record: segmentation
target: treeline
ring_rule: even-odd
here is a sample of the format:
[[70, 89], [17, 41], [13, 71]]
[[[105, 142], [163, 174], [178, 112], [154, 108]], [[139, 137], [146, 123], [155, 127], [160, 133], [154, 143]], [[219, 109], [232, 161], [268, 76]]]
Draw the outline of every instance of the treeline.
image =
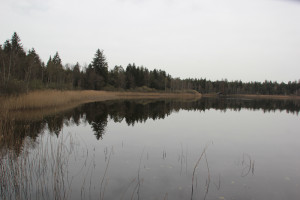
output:
[[268, 81], [262, 82], [252, 82], [244, 83], [240, 81], [230, 81], [225, 80], [217, 81], [212, 81], [204, 79], [186, 79], [174, 78], [162, 70], [149, 70], [142, 66], [137, 66], [134, 64], [129, 64], [125, 69], [121, 66], [115, 66], [113, 69], [109, 70], [105, 55], [100, 49], [97, 50], [91, 63], [86, 66], [80, 66], [78, 62], [74, 65], [63, 65], [58, 52], [45, 63], [40, 58], [34, 48], [26, 52], [17, 33], [14, 33], [11, 39], [5, 41], [3, 45], [0, 45], [0, 90], [1, 94], [21, 93], [37, 89], [76, 89], [109, 90], [124, 90], [159, 91], [172, 92], [182, 90], [193, 90], [204, 93], [241, 94], [257, 94], [280, 95], [300, 95], [300, 81], [296, 82], [280, 83]]
[[34, 48], [33, 48], [26, 52], [17, 33], [14, 33], [11, 40], [6, 40], [3, 45], [0, 45], [0, 85], [1, 93], [16, 93], [27, 92], [31, 90], [48, 88], [51, 89], [81, 89], [104, 90], [123, 90], [141, 88], [144, 90], [149, 90], [153, 89], [158, 90], [163, 90], [170, 89], [171, 76], [166, 74], [166, 72], [161, 70], [148, 70], [147, 68], [135, 66], [135, 64], [129, 64], [125, 69], [121, 66], [116, 66], [111, 70], [108, 69], [108, 65], [104, 53], [99, 49], [97, 50], [91, 63], [87, 67], [80, 66], [78, 62], [74, 65], [64, 65], [57, 51], [55, 55], [50, 57], [46, 64], [41, 60]]

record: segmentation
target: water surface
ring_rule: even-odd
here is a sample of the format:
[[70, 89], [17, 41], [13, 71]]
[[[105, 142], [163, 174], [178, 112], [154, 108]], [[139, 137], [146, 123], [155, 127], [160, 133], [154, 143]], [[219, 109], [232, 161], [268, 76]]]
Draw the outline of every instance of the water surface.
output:
[[1, 196], [5, 199], [15, 198], [30, 199], [178, 199], [300, 199], [300, 137], [299, 102], [270, 100], [230, 99], [204, 99], [198, 100], [154, 100], [112, 101], [86, 104], [74, 109], [38, 121], [24, 120], [14, 122], [14, 139], [1, 139]]

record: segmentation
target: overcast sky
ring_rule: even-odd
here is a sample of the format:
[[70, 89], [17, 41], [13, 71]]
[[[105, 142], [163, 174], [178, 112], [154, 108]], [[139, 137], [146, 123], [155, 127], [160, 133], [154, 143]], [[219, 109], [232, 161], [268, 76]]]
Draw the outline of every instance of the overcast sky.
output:
[[229, 79], [227, 80], [260, 81], [269, 80], [281, 82], [294, 81], [300, 79], [300, 0], [294, 0], [135, 0], [0, 0], [0, 43], [3, 44], [16, 31], [19, 35], [26, 50], [34, 47], [45, 63], [57, 50], [63, 62], [73, 64], [78, 61], [81, 65], [89, 64], [98, 48], [104, 50], [110, 69], [117, 65], [121, 65], [125, 68], [129, 62], [152, 69], [156, 68], [164, 70], [174, 77], [189, 78], [206, 78], [212, 80]]

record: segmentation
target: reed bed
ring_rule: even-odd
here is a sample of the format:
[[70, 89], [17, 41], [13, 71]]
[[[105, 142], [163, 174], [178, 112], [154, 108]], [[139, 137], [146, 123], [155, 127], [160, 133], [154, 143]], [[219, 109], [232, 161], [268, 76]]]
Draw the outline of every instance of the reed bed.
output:
[[[95, 165], [93, 165], [95, 158], [89, 154], [88, 150], [84, 148], [79, 148], [77, 139], [70, 133], [66, 135], [62, 135], [58, 138], [47, 135], [40, 137], [36, 142], [28, 138], [24, 144], [23, 151], [18, 155], [13, 151], [9, 151], [4, 155], [0, 155], [0, 199], [6, 200], [13, 199], [36, 200], [41, 199], [74, 199], [73, 188], [77, 182], [77, 187], [81, 187], [81, 199], [87, 199], [88, 195], [91, 195], [92, 186], [87, 183], [91, 183], [93, 177], [87, 175], [89, 174], [94, 175]], [[70, 166], [76, 164], [76, 174], [74, 171], [70, 171]], [[103, 190], [102, 199], [104, 198], [105, 186]]]
[[[41, 145], [30, 154], [29, 156], [27, 151], [22, 151], [21, 155], [16, 155], [14, 151], [10, 151], [4, 156], [0, 158], [0, 191], [1, 199], [5, 200], [6, 199], [68, 199], [70, 194], [71, 188], [70, 188], [72, 181], [67, 175], [69, 172], [65, 170], [68, 163], [67, 150], [64, 146], [62, 140], [55, 144], [53, 140], [47, 140], [45, 145]], [[28, 140], [24, 149], [30, 148], [29, 145], [38, 145], [36, 144], [31, 144], [32, 142]]]
[[115, 94], [103, 91], [65, 91], [49, 90], [44, 91], [36, 91], [21, 95], [13, 97], [9, 97], [2, 100], [2, 105], [4, 109], [13, 110], [19, 110], [42, 109], [51, 107], [52, 108], [58, 107], [64, 105], [70, 104], [76, 102], [81, 103], [85, 102], [110, 99], [115, 97]]
[[[71, 133], [62, 133], [59, 137], [43, 134], [35, 141], [28, 138], [25, 140], [23, 151], [17, 156], [14, 151], [10, 151], [4, 155], [0, 156], [0, 196], [2, 200], [11, 199], [74, 199], [74, 197], [78, 199], [111, 199], [113, 184], [108, 181], [113, 180], [109, 173], [111, 165], [114, 163], [113, 155], [115, 154], [113, 146], [111, 148], [105, 147], [103, 156], [96, 155], [94, 150], [92, 150], [85, 145], [80, 145], [80, 138]], [[206, 146], [200, 157], [193, 168], [192, 179], [192, 185], [186, 185], [186, 191], [192, 189], [191, 194], [191, 199], [197, 199], [204, 196], [204, 200], [208, 194], [210, 186], [210, 171], [206, 154], [207, 148]], [[145, 187], [144, 182], [146, 170], [144, 169], [145, 165], [143, 161], [144, 149], [139, 159], [138, 170], [136, 176], [128, 178], [128, 183], [125, 183], [124, 187], [119, 188], [120, 193], [114, 195], [115, 199], [143, 199], [147, 189], [148, 185]], [[198, 183], [199, 177], [203, 170], [199, 170], [200, 162], [203, 158], [205, 160], [207, 171], [206, 185]], [[173, 195], [172, 190], [167, 190], [161, 194], [161, 198], [156, 197], [156, 199], [169, 199]], [[100, 158], [105, 159], [102, 165], [96, 164], [96, 160]], [[190, 169], [186, 177], [191, 178]], [[196, 171], [199, 172], [198, 176]]]
[[0, 99], [1, 106], [0, 108], [3, 110], [15, 111], [20, 110], [34, 110], [39, 109], [54, 108], [67, 105], [76, 103], [79, 104], [90, 102], [99, 101], [111, 100], [118, 99], [136, 99], [147, 98], [151, 99], [156, 98], [188, 98], [201, 97], [201, 94], [197, 93], [160, 93], [150, 92], [146, 93], [142, 92], [119, 92], [97, 91], [92, 90], [74, 91], [69, 91], [47, 90], [42, 91], [36, 91], [24, 94], [18, 96], [8, 97]]

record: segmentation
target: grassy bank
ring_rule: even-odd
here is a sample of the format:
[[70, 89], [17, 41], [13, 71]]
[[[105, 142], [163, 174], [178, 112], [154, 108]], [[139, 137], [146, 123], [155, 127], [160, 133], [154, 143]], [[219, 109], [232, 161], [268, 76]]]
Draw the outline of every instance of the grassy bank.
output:
[[[81, 104], [85, 103], [110, 100], [123, 99], [156, 99], [175, 98], [192, 99], [204, 97], [220, 97], [216, 94], [206, 94], [202, 95], [196, 91], [176, 92], [171, 93], [161, 92], [136, 92], [131, 91], [121, 92], [97, 91], [92, 90], [74, 91], [42, 90], [44, 91], [36, 91], [16, 96], [4, 97], [0, 98], [0, 118], [5, 119], [39, 119], [46, 115], [50, 115], [74, 108]], [[289, 99], [300, 100], [299, 96], [268, 95], [267, 95], [228, 95], [222, 97], [257, 99]]]
[[[91, 90], [75, 91], [42, 90], [44, 91], [36, 91], [24, 94], [18, 96], [4, 97], [0, 98], [0, 108], [2, 113], [9, 112], [21, 112], [25, 110], [27, 111], [48, 110], [48, 112], [55, 112], [69, 108], [77, 106], [83, 103], [111, 100], [120, 99], [148, 99], [171, 98], [189, 98], [212, 97], [218, 97], [218, 94], [205, 94], [201, 95], [195, 91], [177, 92], [170, 93], [164, 92], [120, 92], [98, 91]], [[299, 96], [270, 95], [250, 95], [245, 94], [241, 95], [228, 95], [224, 97], [259, 99], [295, 99], [300, 100]]]
[[11, 111], [15, 111], [45, 109], [57, 109], [63, 106], [78, 105], [84, 103], [99, 101], [111, 100], [118, 99], [132, 99], [147, 98], [151, 99], [158, 98], [190, 98], [201, 97], [201, 94], [194, 92], [170, 93], [162, 93], [146, 92], [148, 93], [140, 92], [119, 92], [97, 91], [90, 90], [80, 91], [66, 91], [48, 90], [43, 91], [36, 91], [21, 95], [11, 97], [7, 97], [0, 99], [0, 102], [2, 110]]

